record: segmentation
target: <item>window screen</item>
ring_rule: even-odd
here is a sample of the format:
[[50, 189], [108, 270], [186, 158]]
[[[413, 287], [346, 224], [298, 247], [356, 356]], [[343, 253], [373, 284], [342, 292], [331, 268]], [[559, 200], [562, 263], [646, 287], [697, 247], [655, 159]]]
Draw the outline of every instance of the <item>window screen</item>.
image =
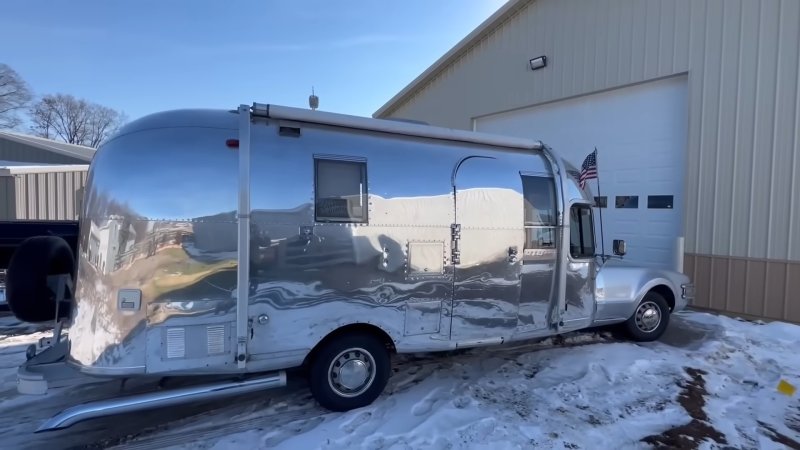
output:
[[673, 209], [673, 195], [649, 195], [648, 198], [648, 209]]
[[587, 205], [574, 205], [570, 211], [570, 251], [573, 258], [589, 258], [594, 257], [595, 253], [594, 232], [591, 208]]
[[322, 222], [345, 222], [358, 223], [367, 222], [366, 162], [351, 161], [315, 159], [315, 220]]

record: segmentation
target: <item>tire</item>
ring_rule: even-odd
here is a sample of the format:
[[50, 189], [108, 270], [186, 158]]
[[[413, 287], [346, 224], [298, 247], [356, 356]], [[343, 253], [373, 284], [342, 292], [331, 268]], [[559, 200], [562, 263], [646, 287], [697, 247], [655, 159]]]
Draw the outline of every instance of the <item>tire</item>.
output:
[[[346, 411], [369, 405], [384, 391], [390, 374], [390, 355], [384, 343], [374, 335], [360, 332], [335, 337], [321, 346], [316, 353], [309, 368], [309, 383], [312, 394], [320, 405], [332, 411]], [[349, 379], [343, 383], [342, 373], [337, 373], [343, 362], [349, 369]], [[363, 383], [358, 383], [362, 375], [366, 378]], [[349, 384], [352, 389], [348, 391], [345, 387]]]
[[[9, 263], [6, 280], [6, 301], [11, 312], [21, 321], [34, 323], [56, 320], [56, 294], [47, 286], [47, 276], [52, 275], [65, 274], [74, 275], [74, 255], [68, 244], [64, 239], [54, 236], [36, 236], [27, 239], [21, 243], [14, 253]], [[59, 308], [59, 319], [68, 317], [71, 309], [63, 304]]]
[[657, 340], [663, 335], [669, 323], [670, 317], [670, 310], [666, 301], [662, 295], [654, 291], [649, 291], [643, 298], [637, 306], [632, 316], [624, 324], [628, 335], [634, 340], [640, 342], [648, 342]]

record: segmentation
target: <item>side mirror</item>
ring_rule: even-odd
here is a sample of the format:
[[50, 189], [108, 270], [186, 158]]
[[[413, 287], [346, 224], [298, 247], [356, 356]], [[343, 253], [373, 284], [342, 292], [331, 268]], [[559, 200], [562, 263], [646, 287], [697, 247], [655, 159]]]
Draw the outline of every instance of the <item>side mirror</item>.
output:
[[620, 256], [624, 256], [626, 253], [626, 242], [623, 240], [614, 239], [613, 244], [613, 250], [614, 254]]

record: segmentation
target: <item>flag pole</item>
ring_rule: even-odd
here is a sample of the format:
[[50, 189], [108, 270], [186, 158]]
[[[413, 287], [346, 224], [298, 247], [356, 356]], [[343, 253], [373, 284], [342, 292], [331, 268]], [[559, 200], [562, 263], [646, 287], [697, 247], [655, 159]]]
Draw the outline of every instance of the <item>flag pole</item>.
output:
[[[599, 213], [600, 225], [601, 250], [603, 262], [605, 262], [606, 255], [604, 248], [604, 236], [603, 223], [602, 212], [603, 208], [602, 205], [598, 204]], [[595, 146], [595, 164], [597, 168], [597, 175], [596, 179], [598, 192], [598, 198], [602, 197], [599, 180], [600, 179], [599, 162], [597, 150]], [[608, 198], [606, 201], [606, 208], [608, 204]]]

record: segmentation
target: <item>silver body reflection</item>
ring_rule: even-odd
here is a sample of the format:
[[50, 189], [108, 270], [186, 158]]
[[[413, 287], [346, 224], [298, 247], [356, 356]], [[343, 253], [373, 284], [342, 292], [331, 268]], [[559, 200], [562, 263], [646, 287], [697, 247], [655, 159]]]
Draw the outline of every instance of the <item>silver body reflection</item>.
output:
[[[627, 319], [646, 290], [660, 283], [675, 293], [677, 311], [686, 304], [680, 293], [683, 275], [607, 266], [598, 271], [594, 255], [577, 259], [570, 255], [570, 208], [575, 204], [591, 205], [569, 168], [549, 149], [536, 142], [495, 139], [429, 127], [261, 105], [232, 111], [192, 110], [159, 113], [131, 123], [100, 148], [91, 164], [81, 230], [75, 306], [70, 331], [70, 362], [89, 374], [116, 376], [135, 374], [257, 372], [298, 366], [328, 334], [352, 325], [372, 327], [389, 336], [398, 352], [433, 351], [529, 339]], [[362, 182], [351, 185], [363, 196], [330, 203], [329, 212], [316, 200], [322, 191], [345, 189], [346, 182], [317, 179], [315, 160], [363, 163]], [[342, 205], [364, 220], [346, 221], [320, 219]], [[345, 176], [352, 166], [331, 164]]]

